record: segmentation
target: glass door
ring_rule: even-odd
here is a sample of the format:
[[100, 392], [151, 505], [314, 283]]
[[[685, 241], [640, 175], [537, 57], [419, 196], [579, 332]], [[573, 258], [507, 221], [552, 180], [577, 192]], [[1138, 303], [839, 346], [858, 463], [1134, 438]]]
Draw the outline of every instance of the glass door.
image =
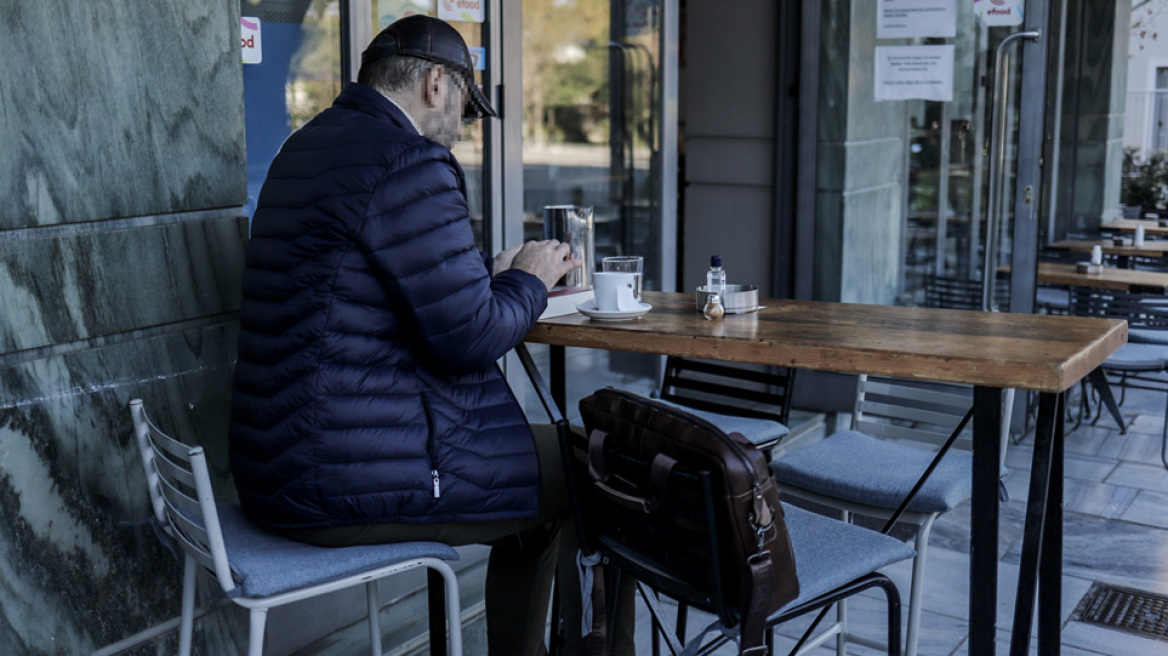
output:
[[[475, 80], [485, 91], [488, 98], [492, 98], [489, 49], [490, 33], [490, 3], [486, 0], [471, 2], [457, 2], [453, 0], [371, 0], [372, 36], [396, 20], [415, 14], [437, 17], [449, 23], [457, 29], [467, 44], [475, 65]], [[478, 247], [485, 251], [496, 252], [502, 248], [492, 242], [496, 230], [490, 220], [489, 204], [491, 197], [488, 172], [488, 131], [492, 129], [493, 120], [477, 121], [464, 127], [464, 135], [452, 150], [464, 170], [467, 182], [467, 197], [471, 221]]]
[[[676, 23], [676, 0], [522, 0], [521, 101], [522, 230], [524, 240], [543, 237], [543, 207], [571, 204], [593, 206], [596, 270], [602, 257], [613, 255], [644, 256], [644, 289], [660, 290], [672, 284], [676, 245], [670, 235], [674, 215], [667, 207], [663, 168], [675, 146], [665, 147], [670, 121], [663, 119], [662, 94], [669, 80], [662, 44], [670, 44], [676, 57], [676, 31], [667, 29], [667, 17]], [[659, 357], [569, 348], [566, 355], [568, 411], [574, 412], [574, 400], [608, 384], [647, 393], [657, 385]], [[548, 349], [532, 348], [537, 359]]]
[[[1003, 272], [1015, 259], [1018, 231], [1038, 228], [1017, 223], [1020, 179], [1030, 188], [1025, 205], [1037, 206], [1039, 185], [1032, 179], [1033, 171], [1020, 172], [1019, 165], [1037, 161], [1041, 141], [1026, 138], [1042, 131], [1043, 66], [1023, 66], [1023, 44], [1040, 40], [1036, 32], [1027, 29], [1018, 14], [1018, 21], [987, 20], [980, 5], [985, 3], [958, 3], [956, 36], [951, 39], [922, 39], [921, 43], [951, 43], [953, 47], [952, 99], [946, 102], [918, 99], [905, 101], [908, 129], [902, 301], [908, 304], [936, 304], [1005, 311], [1010, 308], [1011, 286], [1027, 282]], [[1015, 3], [1017, 14], [1043, 11], [1042, 3]], [[1040, 91], [1023, 105], [1023, 91], [1029, 84]], [[1033, 299], [1033, 282], [1028, 291], [1016, 290]], [[957, 296], [958, 289], [967, 295], [963, 303]], [[1028, 246], [1031, 264], [1034, 256], [1033, 246]], [[1038, 111], [1026, 111], [1036, 102]]]
[[[815, 67], [817, 76], [799, 84], [815, 101], [800, 117], [814, 125], [814, 137], [800, 141], [800, 161], [814, 162], [813, 173], [800, 183], [800, 208], [814, 209], [812, 252], [806, 259], [813, 274], [810, 295], [820, 300], [882, 304], [931, 305], [984, 309], [983, 297], [998, 309], [1028, 312], [1033, 304], [1044, 109], [1046, 54], [1050, 39], [1034, 39], [1047, 20], [1047, 0], [903, 1], [881, 0], [868, 4], [817, 2], [803, 15], [805, 40], [801, 58]], [[1029, 265], [1018, 267], [1017, 257], [1029, 258]], [[1007, 275], [998, 292], [997, 275]]]
[[597, 257], [632, 254], [645, 256], [645, 286], [650, 289], [660, 289], [662, 264], [656, 245], [660, 239], [661, 216], [654, 187], [660, 178], [660, 121], [657, 98], [660, 61], [659, 36], [660, 0], [523, 0], [523, 206], [525, 238], [542, 238], [542, 207], [566, 203], [593, 206]]

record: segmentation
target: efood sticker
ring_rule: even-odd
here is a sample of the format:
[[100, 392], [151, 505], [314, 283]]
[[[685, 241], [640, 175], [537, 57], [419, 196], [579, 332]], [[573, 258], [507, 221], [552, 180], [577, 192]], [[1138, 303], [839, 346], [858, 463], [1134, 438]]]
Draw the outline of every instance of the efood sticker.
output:
[[485, 0], [438, 0], [438, 18], [449, 21], [458, 21], [482, 23], [485, 19], [484, 4]]
[[262, 60], [261, 31], [261, 23], [259, 18], [241, 16], [240, 20], [241, 32], [242, 62], [246, 64], [260, 64]]
[[1023, 14], [1024, 0], [974, 0], [974, 10], [986, 26], [1013, 26], [1022, 25], [1024, 18]]

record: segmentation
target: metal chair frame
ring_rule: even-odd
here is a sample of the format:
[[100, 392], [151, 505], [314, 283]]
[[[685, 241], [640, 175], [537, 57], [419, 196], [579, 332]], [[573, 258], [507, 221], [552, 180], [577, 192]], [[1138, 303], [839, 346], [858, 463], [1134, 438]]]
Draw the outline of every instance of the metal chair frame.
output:
[[[380, 605], [377, 584], [384, 577], [420, 568], [439, 573], [444, 582], [445, 606], [450, 652], [454, 656], [462, 655], [461, 616], [458, 583], [454, 571], [446, 561], [437, 557], [395, 557], [390, 550], [400, 550], [402, 545], [392, 544], [349, 548], [368, 550], [383, 547], [386, 552], [379, 565], [331, 580], [317, 580], [267, 596], [249, 597], [243, 594], [231, 565], [231, 555], [220, 518], [220, 506], [216, 503], [203, 447], [189, 445], [162, 432], [148, 417], [140, 399], [129, 402], [136, 436], [146, 476], [154, 519], [168, 537], [177, 543], [184, 555], [184, 564], [179, 654], [187, 656], [191, 649], [195, 611], [196, 577], [200, 567], [214, 577], [220, 589], [236, 604], [250, 611], [249, 656], [262, 656], [267, 610], [271, 608], [358, 585], [365, 585], [371, 651], [376, 656], [381, 656]], [[343, 558], [346, 550], [295, 543], [300, 551], [317, 550], [332, 557]], [[458, 554], [444, 545], [437, 544], [455, 560]], [[444, 653], [444, 640], [438, 646], [438, 653]], [[294, 541], [270, 535], [271, 540]]]
[[[916, 442], [936, 446], [948, 442], [954, 428], [958, 427], [972, 405], [972, 389], [964, 386], [871, 378], [861, 375], [858, 381], [851, 430], [882, 439]], [[834, 509], [841, 520], [852, 521], [855, 515], [916, 525], [915, 547], [916, 553], [912, 568], [905, 650], [906, 655], [915, 656], [917, 650], [929, 537], [935, 521], [941, 512], [906, 511], [908, 499], [898, 508], [854, 502], [794, 485], [779, 478], [785, 494]], [[850, 634], [846, 630], [847, 610], [842, 603], [838, 608], [834, 630], [844, 635], [837, 643], [837, 652], [843, 656], [846, 640], [874, 648], [884, 648], [888, 645]], [[1004, 459], [1009, 436], [1010, 414], [1003, 413], [1001, 431], [1001, 450]], [[969, 437], [961, 434], [953, 443], [966, 450], [972, 445]], [[1012, 404], [1013, 390], [1006, 390], [1005, 408]], [[929, 473], [927, 470], [917, 482], [917, 487], [923, 485]], [[915, 490], [904, 490], [904, 497], [910, 496]], [[1000, 493], [1005, 501], [1005, 488], [1002, 484]]]
[[[1072, 313], [1076, 315], [1127, 320], [1130, 329], [1140, 330], [1150, 334], [1164, 334], [1165, 338], [1154, 340], [1153, 344], [1163, 344], [1163, 358], [1159, 364], [1139, 367], [1119, 364], [1113, 356], [1100, 367], [1102, 371], [1119, 377], [1120, 397], [1117, 404], [1123, 405], [1128, 387], [1166, 393], [1164, 421], [1161, 438], [1161, 462], [1168, 469], [1168, 297], [1139, 290], [1128, 291], [1102, 290], [1076, 286], [1072, 291]], [[1138, 338], [1132, 338], [1131, 343], [1139, 343]]]

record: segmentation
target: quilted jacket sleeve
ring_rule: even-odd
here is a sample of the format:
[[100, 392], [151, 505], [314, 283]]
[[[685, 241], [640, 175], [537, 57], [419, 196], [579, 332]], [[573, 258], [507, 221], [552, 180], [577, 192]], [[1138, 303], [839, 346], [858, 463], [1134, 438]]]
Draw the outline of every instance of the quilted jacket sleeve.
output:
[[463, 174], [448, 150], [429, 142], [403, 152], [394, 163], [393, 172], [374, 187], [357, 236], [403, 320], [417, 329], [419, 340], [440, 365], [455, 372], [475, 371], [490, 365], [522, 340], [547, 304], [546, 288], [538, 278], [520, 270], [508, 270], [491, 279], [488, 261], [475, 246], [468, 215]]

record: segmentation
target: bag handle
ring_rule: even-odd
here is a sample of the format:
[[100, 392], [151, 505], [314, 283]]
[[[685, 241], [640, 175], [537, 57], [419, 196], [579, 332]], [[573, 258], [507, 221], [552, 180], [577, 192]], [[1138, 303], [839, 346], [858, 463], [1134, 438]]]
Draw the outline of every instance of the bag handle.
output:
[[588, 445], [588, 471], [593, 484], [597, 489], [622, 506], [645, 513], [653, 512], [664, 501], [669, 476], [679, 461], [663, 453], [657, 453], [650, 464], [650, 483], [653, 489], [646, 494], [633, 485], [635, 493], [626, 492], [609, 485], [608, 481], [611, 477], [604, 459], [604, 444], [609, 434], [599, 429], [595, 429], [589, 434]]

